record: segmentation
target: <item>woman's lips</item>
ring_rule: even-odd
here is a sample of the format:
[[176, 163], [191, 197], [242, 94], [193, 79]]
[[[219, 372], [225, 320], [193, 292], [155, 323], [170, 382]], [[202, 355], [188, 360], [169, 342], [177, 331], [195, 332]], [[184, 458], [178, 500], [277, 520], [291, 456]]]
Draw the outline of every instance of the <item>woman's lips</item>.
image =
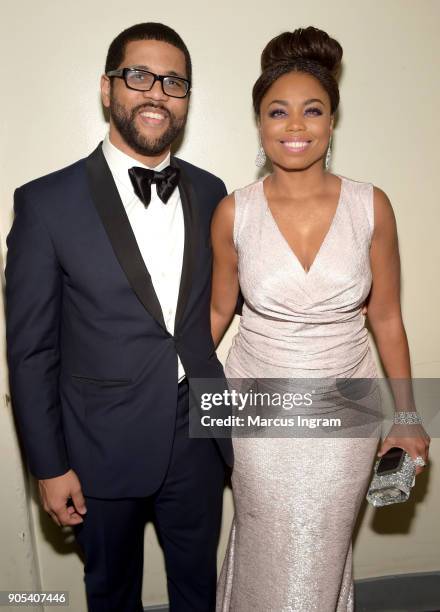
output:
[[294, 140], [290, 141], [281, 141], [281, 144], [290, 152], [296, 153], [300, 153], [304, 151], [311, 143], [311, 141], [301, 140]]

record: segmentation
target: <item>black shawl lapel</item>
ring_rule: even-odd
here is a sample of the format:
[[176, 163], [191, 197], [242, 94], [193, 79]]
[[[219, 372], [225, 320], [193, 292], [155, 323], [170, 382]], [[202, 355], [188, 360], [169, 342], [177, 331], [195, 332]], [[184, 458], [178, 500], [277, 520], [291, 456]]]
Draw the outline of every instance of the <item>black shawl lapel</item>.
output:
[[110, 241], [117, 258], [133, 290], [145, 308], [166, 331], [166, 327], [160, 303], [155, 292], [150, 275], [145, 265], [128, 218], [121, 200], [111, 172], [106, 162], [101, 143], [86, 160], [87, 173], [93, 200]]
[[191, 288], [192, 277], [195, 265], [198, 225], [198, 221], [196, 197], [195, 193], [190, 181], [184, 171], [183, 167], [175, 157], [171, 157], [170, 164], [180, 169], [179, 189], [183, 211], [185, 231], [184, 248], [181, 277], [175, 322], [175, 330], [177, 331], [179, 326], [182, 322], [183, 317]]

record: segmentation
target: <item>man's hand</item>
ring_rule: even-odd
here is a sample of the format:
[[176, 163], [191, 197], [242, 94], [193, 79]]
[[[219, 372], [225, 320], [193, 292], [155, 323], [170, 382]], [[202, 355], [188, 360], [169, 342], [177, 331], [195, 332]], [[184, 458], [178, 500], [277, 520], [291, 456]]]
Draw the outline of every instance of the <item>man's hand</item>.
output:
[[[49, 514], [58, 526], [70, 526], [77, 525], [83, 522], [82, 514], [85, 514], [87, 511], [79, 480], [74, 470], [70, 470], [61, 476], [38, 481], [41, 500], [45, 511]], [[73, 501], [73, 505], [66, 505], [69, 499]]]

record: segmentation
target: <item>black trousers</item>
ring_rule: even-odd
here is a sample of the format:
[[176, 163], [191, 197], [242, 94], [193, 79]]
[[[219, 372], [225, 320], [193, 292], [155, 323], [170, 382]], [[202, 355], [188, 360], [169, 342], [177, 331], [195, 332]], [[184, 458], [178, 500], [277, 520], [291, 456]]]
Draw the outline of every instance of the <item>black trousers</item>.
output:
[[188, 386], [186, 381], [179, 385], [176, 428], [170, 463], [164, 482], [155, 494], [147, 498], [128, 498], [112, 500], [86, 497], [87, 512], [83, 523], [75, 528], [75, 535], [85, 557], [85, 582], [89, 612], [139, 612], [143, 610], [141, 596], [142, 585], [144, 530], [149, 516], [153, 517], [165, 558], [170, 612], [210, 612], [215, 610], [216, 573], [216, 552], [221, 521], [223, 487], [225, 479], [225, 466], [215, 443], [212, 439], [194, 439], [188, 437]]

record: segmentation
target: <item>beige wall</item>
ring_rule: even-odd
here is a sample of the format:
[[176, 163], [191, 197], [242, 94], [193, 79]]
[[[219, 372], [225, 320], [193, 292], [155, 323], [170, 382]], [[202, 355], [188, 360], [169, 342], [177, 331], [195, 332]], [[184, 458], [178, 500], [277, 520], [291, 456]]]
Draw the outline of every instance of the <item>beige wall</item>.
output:
[[[108, 45], [113, 36], [132, 23], [149, 20], [162, 21], [176, 28], [190, 47], [194, 64], [194, 87], [190, 120], [180, 155], [222, 176], [230, 190], [255, 180], [257, 139], [251, 108], [250, 90], [257, 75], [261, 48], [272, 36], [284, 30], [307, 25], [322, 27], [339, 39], [344, 48], [344, 68], [341, 84], [342, 107], [335, 135], [334, 171], [355, 179], [372, 181], [387, 192], [396, 209], [403, 267], [403, 305], [415, 376], [437, 378], [440, 374], [439, 287], [438, 194], [440, 85], [438, 78], [440, 4], [434, 0], [340, 1], [306, 3], [293, 0], [273, 0], [266, 2], [224, 0], [216, 6], [201, 0], [159, 2], [101, 0], [68, 2], [64, 0], [3, 0], [1, 5], [0, 48], [3, 66], [0, 82], [0, 230], [2, 253], [10, 223], [13, 187], [87, 155], [107, 131], [99, 103], [98, 83]], [[2, 492], [0, 588], [70, 589], [73, 611], [85, 610], [81, 565], [69, 534], [63, 534], [40, 512], [27, 489], [28, 479], [22, 469], [9, 406], [4, 399], [6, 392], [5, 360], [1, 358], [0, 473]], [[432, 464], [407, 505], [375, 512], [368, 508], [360, 516], [355, 548], [355, 573], [357, 577], [426, 570], [440, 570], [440, 533], [434, 520], [440, 499], [438, 480], [440, 449], [436, 439], [432, 444]], [[147, 528], [144, 597], [145, 605], [166, 601], [162, 558], [151, 527]], [[219, 559], [223, 554], [232, 513], [230, 491], [225, 492], [225, 516]], [[231, 336], [231, 331], [220, 349], [224, 358]]]

